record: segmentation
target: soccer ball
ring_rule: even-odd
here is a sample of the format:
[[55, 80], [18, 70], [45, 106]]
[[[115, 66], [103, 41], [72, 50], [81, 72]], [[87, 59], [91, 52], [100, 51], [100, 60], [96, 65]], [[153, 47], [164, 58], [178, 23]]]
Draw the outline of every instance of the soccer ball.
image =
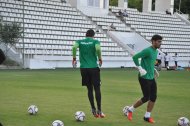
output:
[[190, 126], [190, 124], [189, 120], [185, 117], [180, 117], [178, 120], [177, 124], [179, 125], [177, 126]]
[[35, 105], [31, 105], [30, 107], [29, 105], [28, 112], [30, 115], [34, 115], [37, 114], [38, 110], [37, 106]]
[[75, 119], [78, 121], [84, 121], [85, 119], [85, 113], [81, 111], [77, 111], [75, 114]]
[[128, 115], [128, 111], [127, 111], [129, 107], [130, 106], [125, 106], [123, 109], [123, 113], [126, 117]]
[[64, 123], [63, 122], [59, 120], [55, 120], [52, 124], [52, 126], [64, 126]]

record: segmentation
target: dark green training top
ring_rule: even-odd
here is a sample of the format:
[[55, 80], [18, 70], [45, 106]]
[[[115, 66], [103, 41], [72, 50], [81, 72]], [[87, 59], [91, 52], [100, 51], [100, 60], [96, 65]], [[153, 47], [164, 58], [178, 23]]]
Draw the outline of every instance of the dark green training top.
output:
[[77, 48], [79, 48], [79, 52], [80, 64], [80, 68], [96, 68], [98, 67], [97, 60], [97, 55], [100, 60], [101, 58], [101, 54], [100, 43], [99, 41], [89, 37], [86, 38], [81, 40], [77, 40], [74, 45], [73, 48], [73, 57], [76, 58], [76, 54]]
[[[156, 49], [151, 46], [145, 49], [133, 56], [133, 60], [136, 65], [136, 66], [140, 66], [147, 71], [147, 74], [143, 76], [141, 76], [142, 78], [150, 80], [154, 79], [154, 68], [157, 56], [158, 51], [156, 50], [158, 49]], [[141, 62], [140, 65], [138, 59], [141, 58]]]

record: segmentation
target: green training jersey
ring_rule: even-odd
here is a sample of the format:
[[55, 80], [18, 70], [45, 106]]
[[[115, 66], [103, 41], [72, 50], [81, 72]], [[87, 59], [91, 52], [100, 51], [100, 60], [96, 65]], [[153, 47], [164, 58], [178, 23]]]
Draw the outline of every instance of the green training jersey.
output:
[[[80, 64], [80, 68], [94, 68], [98, 67], [97, 60], [97, 55], [98, 55], [100, 59], [101, 57], [100, 47], [100, 43], [99, 41], [92, 38], [88, 38], [88, 37], [82, 40], [77, 40], [76, 43], [79, 48], [79, 54]], [[99, 47], [98, 51], [99, 50], [97, 53], [97, 47], [98, 49]]]
[[[151, 80], [154, 79], [154, 68], [157, 56], [157, 52], [158, 53], [157, 49], [154, 48], [151, 46], [145, 49], [133, 56], [133, 60], [136, 65], [136, 66], [140, 66], [147, 71], [147, 74], [143, 76], [141, 76], [142, 78]], [[138, 59], [141, 58], [141, 62], [140, 65]]]

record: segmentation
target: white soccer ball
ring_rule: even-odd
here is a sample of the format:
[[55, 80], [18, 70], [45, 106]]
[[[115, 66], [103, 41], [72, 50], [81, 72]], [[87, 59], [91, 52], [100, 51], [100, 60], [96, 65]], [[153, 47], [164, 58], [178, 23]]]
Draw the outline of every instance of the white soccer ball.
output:
[[34, 115], [37, 114], [38, 110], [38, 107], [35, 105], [31, 105], [30, 107], [29, 105], [28, 112], [30, 115]]
[[75, 114], [75, 119], [78, 121], [84, 121], [85, 119], [85, 113], [81, 111], [77, 111]]
[[52, 126], [64, 126], [64, 123], [63, 122], [59, 120], [55, 120], [52, 124]]
[[177, 124], [179, 125], [177, 126], [190, 126], [190, 124], [189, 120], [185, 117], [180, 117], [178, 120]]
[[123, 109], [123, 113], [126, 117], [128, 115], [128, 111], [127, 111], [129, 107], [130, 106], [125, 106]]

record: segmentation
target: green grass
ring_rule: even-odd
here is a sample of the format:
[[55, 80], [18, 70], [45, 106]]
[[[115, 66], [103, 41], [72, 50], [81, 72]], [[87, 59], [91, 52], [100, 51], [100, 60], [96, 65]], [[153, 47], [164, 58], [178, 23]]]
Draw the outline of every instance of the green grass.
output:
[[[59, 70], [0, 70], [0, 121], [6, 126], [51, 126], [52, 121], [57, 119], [62, 120], [65, 124], [65, 126], [142, 126], [149, 126], [150, 124], [145, 123], [142, 119], [146, 109], [146, 105], [144, 105], [135, 111], [133, 121], [129, 122], [126, 117], [122, 115], [122, 108], [126, 105], [130, 105], [139, 98], [142, 96], [137, 77], [137, 71], [124, 69], [102, 69], [101, 73], [102, 79], [102, 106], [103, 112], [108, 116], [104, 119], [96, 119], [92, 117], [90, 110], [90, 105], [88, 101], [86, 88], [81, 86], [80, 72], [76, 69], [61, 69]], [[156, 105], [152, 114], [156, 121], [155, 126], [175, 126], [178, 118], [182, 116], [188, 117], [190, 120], [190, 72], [184, 71], [164, 71], [160, 73], [160, 78], [157, 80], [158, 84], [158, 97]], [[74, 119], [74, 113], [79, 110], [84, 111], [86, 115], [86, 118], [85, 122], [76, 122]], [[38, 106], [40, 112], [35, 116], [31, 116], [27, 114], [27, 109], [30, 104], [34, 104]]]

